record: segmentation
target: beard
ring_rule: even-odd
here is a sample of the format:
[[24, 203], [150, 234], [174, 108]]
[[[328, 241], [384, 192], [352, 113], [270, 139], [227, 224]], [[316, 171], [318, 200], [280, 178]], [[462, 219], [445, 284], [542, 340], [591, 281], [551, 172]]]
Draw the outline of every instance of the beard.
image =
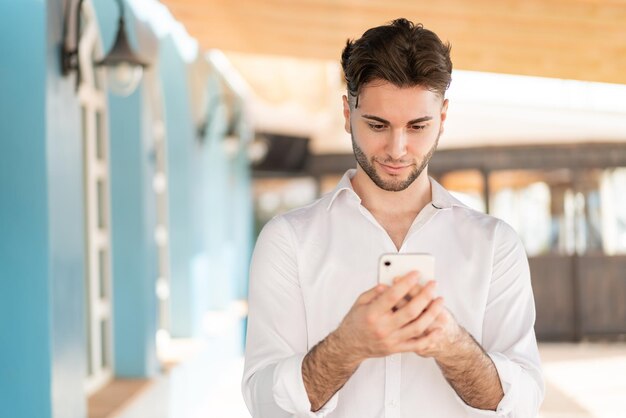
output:
[[419, 164], [414, 160], [410, 165], [412, 169], [408, 176], [404, 179], [385, 180], [379, 175], [375, 166], [375, 162], [392, 165], [406, 165], [407, 161], [395, 160], [388, 158], [382, 161], [375, 157], [368, 158], [361, 148], [357, 145], [353, 134], [351, 134], [352, 144], [353, 150], [356, 160], [359, 165], [372, 181], [380, 188], [385, 191], [398, 192], [407, 189], [421, 174], [425, 170], [437, 147], [441, 132], [440, 130], [434, 144]]

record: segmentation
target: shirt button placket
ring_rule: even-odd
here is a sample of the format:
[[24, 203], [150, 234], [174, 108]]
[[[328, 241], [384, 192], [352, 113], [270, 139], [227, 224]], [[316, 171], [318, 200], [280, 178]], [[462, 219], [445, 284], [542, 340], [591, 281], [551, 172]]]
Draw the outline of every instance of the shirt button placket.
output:
[[400, 418], [400, 397], [401, 371], [401, 354], [395, 354], [385, 358], [386, 368], [385, 405], [385, 418]]

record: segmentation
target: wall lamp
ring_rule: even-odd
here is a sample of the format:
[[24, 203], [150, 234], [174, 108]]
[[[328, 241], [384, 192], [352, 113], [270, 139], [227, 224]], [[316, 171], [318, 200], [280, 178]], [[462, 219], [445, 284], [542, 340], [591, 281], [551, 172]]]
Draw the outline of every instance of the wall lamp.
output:
[[[116, 0], [119, 7], [119, 20], [116, 38], [112, 48], [104, 58], [93, 64], [98, 67], [105, 67], [109, 86], [114, 93], [121, 96], [128, 96], [134, 91], [141, 80], [143, 73], [143, 69], [149, 65], [139, 59], [133, 51], [128, 40], [125, 26], [124, 9], [122, 0]], [[72, 9], [73, 0], [70, 0], [68, 11], [65, 19], [63, 31], [63, 45], [61, 49], [61, 69], [64, 76], [69, 75], [72, 71], [76, 71], [76, 87], [77, 91], [81, 81], [81, 73], [79, 59], [80, 27], [80, 16], [83, 0], [79, 0], [76, 8]], [[70, 37], [69, 23], [73, 23], [74, 35], [73, 43]]]

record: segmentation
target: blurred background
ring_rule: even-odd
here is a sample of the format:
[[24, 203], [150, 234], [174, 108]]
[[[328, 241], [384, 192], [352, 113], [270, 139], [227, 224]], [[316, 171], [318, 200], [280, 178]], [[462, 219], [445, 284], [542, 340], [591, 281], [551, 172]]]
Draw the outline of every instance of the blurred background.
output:
[[447, 126], [429, 173], [469, 206], [506, 220], [518, 231], [528, 253], [537, 308], [536, 330], [548, 389], [540, 417], [626, 417], [626, 60], [626, 2], [619, 0], [444, 0], [427, 4], [406, 1], [252, 0], [23, 0], [0, 4], [0, 290], [0, 416], [14, 418], [132, 417], [153, 418], [249, 418], [239, 391], [245, 333], [248, 264], [257, 233], [271, 216], [310, 202], [332, 189], [345, 170], [355, 166], [348, 135], [342, 130], [341, 97], [345, 90], [338, 58], [347, 38], [359, 38], [364, 30], [402, 16], [421, 23], [451, 43], [454, 69]]

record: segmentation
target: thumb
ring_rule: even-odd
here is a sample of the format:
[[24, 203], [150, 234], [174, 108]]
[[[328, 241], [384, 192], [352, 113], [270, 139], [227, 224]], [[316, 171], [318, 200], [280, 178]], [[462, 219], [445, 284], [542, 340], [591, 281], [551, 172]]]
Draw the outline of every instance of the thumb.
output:
[[385, 289], [386, 286], [379, 284], [373, 288], [368, 290], [360, 295], [358, 299], [357, 300], [359, 304], [367, 304], [371, 302], [378, 297], [378, 295], [382, 293]]

